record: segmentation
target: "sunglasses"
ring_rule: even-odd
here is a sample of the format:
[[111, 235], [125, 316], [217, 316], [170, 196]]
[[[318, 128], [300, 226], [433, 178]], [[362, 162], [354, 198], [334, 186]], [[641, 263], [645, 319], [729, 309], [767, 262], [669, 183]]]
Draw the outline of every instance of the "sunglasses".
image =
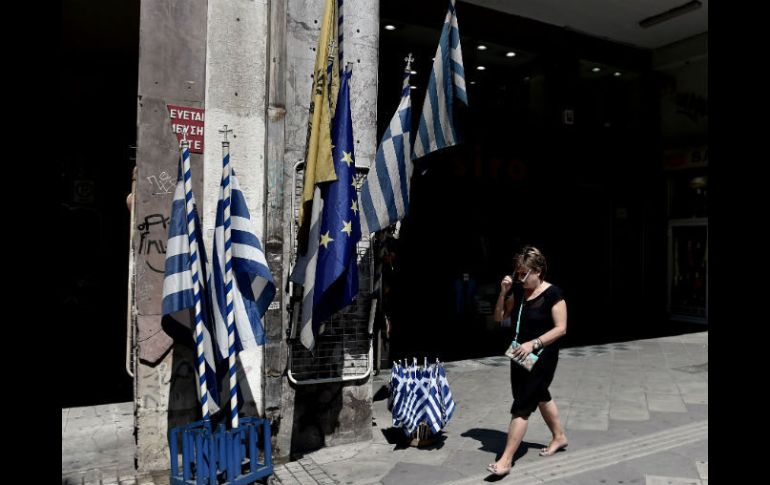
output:
[[523, 282], [527, 279], [532, 270], [531, 269], [525, 273], [518, 272], [514, 273], [514, 277], [519, 280], [517, 281]]

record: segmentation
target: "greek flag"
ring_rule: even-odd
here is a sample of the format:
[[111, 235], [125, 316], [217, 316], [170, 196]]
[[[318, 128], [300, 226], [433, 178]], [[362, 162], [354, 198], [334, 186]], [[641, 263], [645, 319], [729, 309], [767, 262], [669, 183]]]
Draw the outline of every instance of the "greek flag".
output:
[[427, 365], [427, 357], [422, 368], [418, 367], [415, 358], [411, 365], [401, 366], [398, 362], [394, 362], [391, 373], [390, 390], [393, 402], [391, 407], [393, 426], [402, 428], [406, 435], [411, 436], [422, 422], [426, 423], [434, 434], [439, 433], [447, 425], [455, 410], [455, 406], [446, 376], [446, 372], [442, 364], [438, 362], [434, 365]]
[[440, 363], [438, 366], [438, 371], [437, 382], [440, 393], [440, 401], [442, 408], [442, 419], [444, 427], [449, 422], [455, 410], [455, 405], [448, 381], [445, 369]]
[[[222, 181], [219, 187], [219, 197], [214, 235], [214, 269], [213, 274], [214, 302], [214, 315], [220, 358], [229, 360], [231, 413], [233, 425], [237, 427], [238, 403], [235, 354], [245, 376], [248, 391], [253, 399], [259, 415], [264, 415], [264, 401], [262, 397], [262, 378], [263, 346], [265, 342], [265, 330], [262, 324], [262, 319], [275, 295], [275, 285], [247, 205], [234, 171], [230, 169], [230, 153], [223, 157]], [[233, 358], [230, 357], [228, 319], [229, 311], [233, 316]], [[229, 217], [225, 217], [225, 188], [230, 184]], [[229, 288], [225, 284], [225, 271], [230, 271], [232, 276]], [[225, 225], [229, 226], [230, 238], [226, 240]], [[233, 302], [228, 306], [228, 288]], [[228, 250], [232, 256], [227, 260]]]
[[[235, 348], [257, 408], [261, 414], [261, 401], [262, 347], [266, 341], [262, 319], [276, 292], [274, 282], [247, 206], [246, 200], [233, 169], [228, 180], [223, 176], [217, 206], [214, 238], [213, 279], [214, 296], [213, 300], [216, 334], [220, 358], [225, 359], [229, 356], [227, 318], [228, 307], [226, 301], [225, 270], [232, 270], [232, 292], [235, 329]], [[230, 202], [230, 219], [232, 262], [230, 269], [226, 265], [226, 254], [224, 205], [225, 187], [228, 183], [232, 184]]]
[[367, 234], [381, 230], [404, 218], [407, 212], [409, 201], [410, 182], [413, 170], [410, 133], [411, 119], [411, 103], [409, 79], [409, 70], [404, 73], [401, 101], [381, 140], [373, 163], [361, 190], [360, 198], [362, 213], [362, 233]]
[[[198, 394], [203, 408], [202, 417], [209, 420], [207, 413], [216, 413], [219, 409], [219, 398], [216, 360], [214, 352], [212, 319], [210, 311], [211, 307], [208, 293], [204, 285], [206, 281], [206, 253], [201, 235], [201, 228], [191, 184], [191, 174], [189, 160], [189, 150], [184, 148], [180, 161], [177, 182], [171, 210], [165, 265], [165, 275], [163, 289], [162, 314], [171, 316], [173, 320], [185, 326], [197, 334], [195, 338], [196, 356], [196, 369], [199, 381]], [[194, 309], [195, 326], [192, 325], [191, 309]]]
[[409, 370], [409, 376], [407, 390], [409, 394], [406, 403], [406, 411], [403, 423], [403, 430], [407, 435], [411, 435], [415, 431], [422, 420], [424, 413], [425, 402], [426, 398], [421, 385], [422, 374], [415, 362]]
[[392, 368], [391, 381], [391, 392], [393, 396], [392, 407], [392, 419], [394, 427], [401, 427], [403, 418], [402, 411], [406, 408], [404, 407], [405, 395], [406, 395], [405, 390], [407, 383], [407, 379], [402, 366], [395, 361]]
[[453, 101], [455, 97], [464, 104], [468, 105], [458, 23], [455, 8], [455, 0], [450, 0], [450, 4], [446, 15], [427, 90], [419, 122], [418, 132], [414, 144], [414, 154], [413, 159], [417, 159], [442, 148], [453, 146], [458, 142], [453, 122]]
[[434, 433], [438, 433], [446, 424], [443, 415], [443, 405], [438, 380], [438, 366], [434, 365], [428, 369], [427, 396], [427, 400], [425, 409], [426, 413], [426, 420], [428, 425]]

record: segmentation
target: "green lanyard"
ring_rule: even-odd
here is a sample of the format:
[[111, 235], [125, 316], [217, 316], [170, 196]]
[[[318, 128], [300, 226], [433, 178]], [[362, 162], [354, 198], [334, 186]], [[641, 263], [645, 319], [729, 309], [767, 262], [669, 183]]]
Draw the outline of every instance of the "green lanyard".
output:
[[[521, 315], [523, 310], [523, 308], [525, 301], [523, 294], [522, 296], [522, 300], [518, 314], [516, 327], [516, 331], [514, 341], [517, 342], [519, 332]], [[536, 354], [536, 355], [540, 355], [544, 349], [544, 347], [542, 347]]]

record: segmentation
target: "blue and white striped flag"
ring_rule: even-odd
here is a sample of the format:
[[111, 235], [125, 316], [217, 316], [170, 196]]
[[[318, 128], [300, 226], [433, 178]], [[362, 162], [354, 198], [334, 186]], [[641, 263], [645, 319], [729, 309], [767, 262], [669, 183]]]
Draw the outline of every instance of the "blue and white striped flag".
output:
[[[275, 285], [253, 223], [250, 218], [248, 207], [234, 170], [231, 177], [232, 189], [231, 202], [232, 248], [234, 284], [234, 304], [237, 336], [236, 347], [238, 351], [265, 344], [265, 336], [262, 319], [276, 292]], [[215, 234], [214, 239], [214, 286], [216, 290], [215, 315], [217, 326], [217, 336], [226, 326], [226, 314], [223, 271], [225, 267], [224, 258], [225, 252], [223, 214], [224, 214], [223, 201], [224, 187], [220, 184], [220, 198], [217, 205]], [[227, 355], [226, 339], [217, 339], [223, 356]]]
[[404, 404], [406, 394], [405, 390], [407, 385], [407, 378], [404, 371], [404, 368], [395, 361], [392, 368], [391, 381], [391, 392], [393, 396], [392, 407], [392, 421], [394, 427], [402, 427]]
[[443, 427], [447, 424], [453, 415], [455, 410], [455, 405], [448, 381], [445, 369], [442, 365], [438, 364], [438, 370], [437, 383], [439, 387], [442, 407]]
[[426, 410], [426, 420], [428, 425], [434, 433], [439, 433], [446, 423], [443, 418], [443, 404], [441, 398], [441, 394], [438, 382], [438, 374], [439, 370], [437, 365], [432, 365], [429, 369], [429, 376], [427, 397]]
[[427, 90], [419, 122], [418, 132], [414, 144], [414, 154], [413, 159], [417, 159], [439, 149], [452, 146], [458, 143], [457, 136], [454, 126], [453, 111], [453, 101], [455, 97], [464, 104], [468, 105], [458, 23], [455, 8], [455, 0], [450, 0], [450, 4], [446, 15]]
[[[225, 282], [226, 258], [225, 221], [225, 186], [231, 183], [230, 213], [232, 288], [232, 310], [234, 315], [235, 335], [234, 345], [259, 412], [262, 413], [261, 404], [261, 351], [266, 339], [262, 319], [276, 292], [272, 275], [267, 265], [265, 255], [249, 213], [246, 201], [233, 169], [228, 177], [223, 174], [217, 207], [214, 240], [213, 279], [214, 296], [213, 300], [216, 334], [221, 359], [229, 356], [227, 315], [228, 311]], [[225, 157], [225, 165], [229, 167], [229, 153]]]
[[415, 361], [408, 371], [407, 390], [408, 394], [408, 398], [405, 404], [406, 408], [403, 415], [403, 424], [402, 429], [407, 435], [411, 435], [417, 428], [424, 413], [424, 406], [425, 398], [421, 384], [421, 373], [416, 363], [416, 358]]
[[[198, 375], [198, 394], [202, 407], [202, 417], [206, 420], [219, 410], [218, 380], [216, 371], [217, 367], [214, 351], [213, 332], [209, 295], [205, 288], [206, 276], [206, 253], [201, 235], [201, 228], [194, 196], [192, 192], [189, 156], [189, 149], [184, 148], [181, 155], [176, 188], [172, 204], [166, 253], [162, 308], [162, 313], [194, 331], [196, 352], [196, 371]], [[192, 329], [191, 312], [194, 308], [195, 323]]]
[[403, 79], [402, 96], [398, 107], [380, 142], [375, 158], [361, 190], [360, 201], [362, 212], [361, 222], [363, 234], [369, 234], [385, 228], [405, 217], [408, 209], [410, 185], [413, 168], [411, 157], [411, 140], [410, 136], [411, 118], [411, 103], [409, 77], [409, 68], [406, 69]]

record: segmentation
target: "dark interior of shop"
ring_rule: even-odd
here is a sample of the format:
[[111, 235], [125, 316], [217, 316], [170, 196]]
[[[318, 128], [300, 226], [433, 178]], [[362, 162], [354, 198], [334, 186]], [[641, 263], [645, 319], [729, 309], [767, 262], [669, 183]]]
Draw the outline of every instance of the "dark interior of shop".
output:
[[136, 99], [138, 74], [139, 2], [102, 3], [67, 0], [62, 2], [61, 95], [64, 110], [70, 118], [63, 126], [62, 140], [79, 141], [78, 147], [59, 151], [60, 173], [60, 224], [63, 244], [61, 296], [62, 324], [59, 328], [60, 348], [67, 349], [67, 367], [78, 370], [80, 378], [70, 379], [61, 394], [63, 407], [130, 401], [133, 395], [132, 380], [126, 372], [127, 297], [130, 214], [125, 199], [130, 192], [136, 141]]
[[[512, 272], [512, 256], [525, 243], [539, 247], [549, 259], [549, 280], [565, 291], [570, 316], [564, 346], [607, 343], [702, 329], [697, 325], [669, 321], [666, 317], [666, 188], [661, 161], [664, 146], [660, 126], [660, 97], [668, 79], [653, 69], [651, 51], [608, 41], [461, 2], [458, 13], [469, 108], [455, 102], [457, 128], [464, 142], [417, 160], [408, 217], [403, 221], [397, 256], [400, 263], [397, 296], [408, 313], [392, 317], [394, 339], [391, 357], [426, 356], [450, 360], [496, 354], [504, 348], [511, 332], [491, 320], [501, 278]], [[444, 3], [391, 1], [381, 3], [378, 134], [383, 132], [398, 102], [405, 56], [413, 53], [412, 102], [414, 132], [420, 113], [445, 11]]]

